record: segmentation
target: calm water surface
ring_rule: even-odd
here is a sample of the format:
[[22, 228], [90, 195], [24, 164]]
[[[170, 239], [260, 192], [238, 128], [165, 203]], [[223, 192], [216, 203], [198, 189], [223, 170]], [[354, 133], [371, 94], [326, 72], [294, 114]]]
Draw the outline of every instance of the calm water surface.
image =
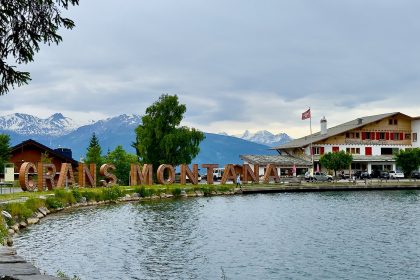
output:
[[86, 279], [223, 279], [314, 279], [420, 279], [420, 191], [382, 191], [378, 192], [344, 192], [304, 193], [217, 197], [156, 201], [80, 209], [67, 213], [52, 215], [14, 240], [18, 253], [49, 274], [55, 275], [57, 270]]

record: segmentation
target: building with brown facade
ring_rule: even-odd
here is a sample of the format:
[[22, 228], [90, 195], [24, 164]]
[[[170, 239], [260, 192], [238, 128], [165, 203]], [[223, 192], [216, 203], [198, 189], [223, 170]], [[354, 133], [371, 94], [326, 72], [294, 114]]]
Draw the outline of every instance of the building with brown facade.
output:
[[57, 171], [59, 171], [62, 163], [71, 163], [74, 170], [78, 167], [78, 162], [72, 158], [71, 150], [64, 148], [52, 149], [34, 140], [29, 139], [11, 148], [11, 157], [10, 162], [14, 164], [15, 169], [15, 173], [18, 173], [21, 166], [24, 162], [30, 162], [35, 163], [41, 162], [47, 160], [54, 164]]

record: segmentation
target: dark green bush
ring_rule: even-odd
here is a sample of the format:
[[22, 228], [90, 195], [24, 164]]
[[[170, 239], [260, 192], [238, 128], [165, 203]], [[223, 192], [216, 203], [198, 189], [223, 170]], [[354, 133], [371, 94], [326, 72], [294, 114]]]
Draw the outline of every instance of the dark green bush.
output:
[[181, 195], [181, 189], [178, 187], [172, 189], [172, 194], [176, 197], [180, 197]]
[[86, 198], [87, 201], [96, 201], [96, 196], [95, 192], [91, 191], [83, 191], [81, 195]]
[[79, 203], [81, 201], [82, 197], [82, 195], [78, 189], [73, 189], [72, 192], [72, 194], [76, 201], [77, 202]]
[[139, 193], [140, 197], [146, 197], [151, 196], [151, 194], [150, 189], [146, 189], [146, 187], [144, 186], [139, 187], [141, 188], [136, 187], [135, 192]]
[[46, 204], [47, 208], [52, 209], [62, 208], [63, 206], [63, 202], [55, 197], [48, 197], [46, 200]]

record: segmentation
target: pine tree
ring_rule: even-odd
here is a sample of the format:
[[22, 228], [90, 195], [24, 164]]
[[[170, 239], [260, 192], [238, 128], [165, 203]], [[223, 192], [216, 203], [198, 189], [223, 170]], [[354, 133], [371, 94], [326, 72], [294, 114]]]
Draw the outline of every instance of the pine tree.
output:
[[10, 139], [10, 135], [0, 134], [0, 173], [3, 173], [4, 171], [4, 164], [9, 162], [11, 156]]
[[94, 132], [91, 138], [89, 146], [87, 149], [87, 151], [85, 161], [86, 164], [95, 163], [97, 166], [98, 167], [102, 164], [103, 160], [101, 154], [102, 154], [102, 150], [100, 145], [99, 142], [98, 138], [97, 138], [95, 133]]

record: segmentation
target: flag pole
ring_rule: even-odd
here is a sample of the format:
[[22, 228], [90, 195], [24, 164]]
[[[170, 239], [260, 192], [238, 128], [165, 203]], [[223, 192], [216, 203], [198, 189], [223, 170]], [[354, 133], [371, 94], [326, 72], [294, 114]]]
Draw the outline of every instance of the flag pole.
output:
[[309, 107], [310, 117], [310, 146], [311, 162], [312, 166], [311, 168], [312, 172], [311, 172], [312, 174], [310, 175], [313, 175], [314, 167], [314, 154], [313, 150], [312, 135], [312, 127], [311, 123], [312, 117], [311, 107]]

